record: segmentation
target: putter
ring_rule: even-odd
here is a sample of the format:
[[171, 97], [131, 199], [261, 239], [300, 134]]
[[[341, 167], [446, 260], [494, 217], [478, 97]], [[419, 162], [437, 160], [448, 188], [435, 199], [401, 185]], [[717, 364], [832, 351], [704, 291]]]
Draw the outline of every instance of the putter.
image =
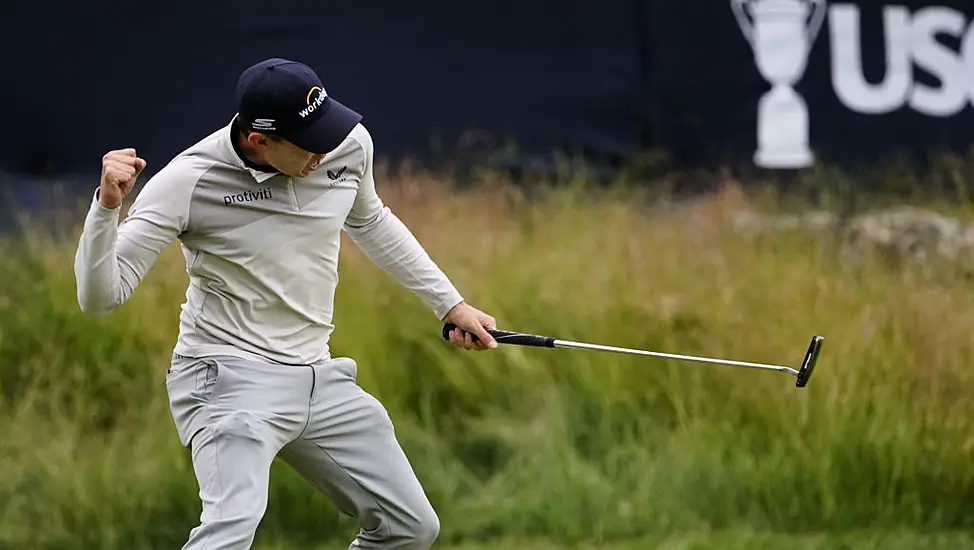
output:
[[[500, 344], [553, 348], [577, 348], [618, 353], [658, 357], [698, 362], [710, 363], [741, 367], [765, 369], [788, 373], [796, 377], [796, 387], [802, 388], [808, 384], [819, 356], [824, 338], [817, 335], [812, 338], [799, 369], [781, 365], [747, 362], [649, 351], [556, 339], [553, 337], [488, 328], [487, 332]], [[449, 340], [450, 333], [458, 327], [452, 324], [445, 324], [442, 331], [443, 338]]]

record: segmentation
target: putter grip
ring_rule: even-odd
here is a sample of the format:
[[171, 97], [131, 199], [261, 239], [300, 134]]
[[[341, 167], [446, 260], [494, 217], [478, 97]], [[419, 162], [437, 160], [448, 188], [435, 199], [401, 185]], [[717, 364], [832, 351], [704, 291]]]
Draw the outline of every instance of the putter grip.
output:
[[[555, 337], [542, 336], [509, 331], [494, 329], [487, 329], [487, 332], [500, 344], [506, 344], [524, 346], [543, 347], [554, 348]], [[444, 325], [442, 335], [445, 340], [449, 340], [449, 333], [458, 327], [453, 324], [449, 323]], [[473, 339], [477, 340], [476, 335], [472, 335]]]

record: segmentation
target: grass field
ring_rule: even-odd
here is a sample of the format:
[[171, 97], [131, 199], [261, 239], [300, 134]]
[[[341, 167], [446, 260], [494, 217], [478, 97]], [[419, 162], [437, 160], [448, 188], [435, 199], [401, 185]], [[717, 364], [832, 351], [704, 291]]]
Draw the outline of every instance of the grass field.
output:
[[[944, 533], [932, 535], [920, 535], [908, 532], [831, 534], [811, 535], [789, 535], [759, 534], [747, 532], [718, 532], [710, 533], [647, 537], [609, 543], [596, 543], [562, 544], [543, 539], [496, 539], [481, 543], [462, 543], [455, 545], [437, 545], [439, 550], [560, 550], [564, 549], [583, 550], [778, 550], [954, 550], [974, 547], [974, 533]], [[344, 545], [338, 543], [330, 546], [322, 546], [314, 550], [344, 550]], [[266, 550], [287, 550], [291, 548], [285, 544], [279, 546], [271, 545], [262, 547]]]
[[[433, 314], [349, 244], [343, 252], [333, 351], [359, 362], [359, 382], [387, 405], [400, 438], [442, 519], [439, 549], [523, 548], [690, 549], [905, 549], [974, 547], [974, 338], [973, 283], [944, 271], [934, 278], [872, 258], [854, 265], [841, 263], [833, 237], [786, 233], [751, 236], [730, 232], [729, 214], [745, 201], [733, 191], [699, 200], [670, 215], [629, 189], [599, 193], [568, 187], [529, 199], [496, 180], [461, 193], [419, 175], [380, 183], [380, 191], [471, 302], [496, 316], [502, 328], [560, 335], [564, 338], [746, 360], [798, 363], [812, 334], [826, 335], [823, 354], [811, 386], [797, 390], [792, 378], [776, 373], [577, 351], [505, 347], [489, 353], [462, 352], [443, 341]], [[33, 233], [0, 245], [0, 549], [178, 548], [198, 518], [197, 488], [186, 451], [179, 446], [167, 407], [164, 379], [186, 281], [182, 259], [175, 247], [166, 251], [131, 301], [108, 317], [86, 318], [77, 308], [72, 266], [76, 235], [58, 241]], [[255, 546], [272, 550], [345, 548], [356, 527], [282, 465], [275, 464], [269, 506]]]

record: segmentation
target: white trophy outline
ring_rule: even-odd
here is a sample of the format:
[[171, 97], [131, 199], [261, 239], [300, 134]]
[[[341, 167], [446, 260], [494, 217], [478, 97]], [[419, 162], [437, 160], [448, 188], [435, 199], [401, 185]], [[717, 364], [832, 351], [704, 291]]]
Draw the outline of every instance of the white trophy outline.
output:
[[[809, 146], [808, 108], [803, 98], [795, 91], [794, 86], [804, 74], [809, 54], [822, 26], [826, 11], [826, 0], [731, 0], [731, 7], [745, 38], [751, 47], [758, 70], [772, 88], [759, 99], [757, 122], [757, 148], [753, 161], [759, 166], [769, 168], [795, 169], [812, 165], [814, 158]], [[791, 40], [802, 44], [791, 42], [782, 47], [781, 38], [800, 34]], [[772, 29], [771, 40], [764, 42], [767, 29]], [[749, 12], [754, 23], [748, 18]]]

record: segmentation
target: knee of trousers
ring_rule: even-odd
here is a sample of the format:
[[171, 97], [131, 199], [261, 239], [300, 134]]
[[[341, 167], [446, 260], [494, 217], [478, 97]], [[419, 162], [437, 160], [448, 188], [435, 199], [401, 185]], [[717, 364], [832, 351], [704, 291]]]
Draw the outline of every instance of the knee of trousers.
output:
[[261, 513], [257, 510], [246, 510], [224, 517], [205, 519], [199, 527], [194, 530], [194, 537], [186, 547], [195, 550], [204, 546], [199, 546], [206, 540], [206, 548], [214, 547], [224, 549], [243, 550], [251, 548], [258, 527], [261, 520]]
[[411, 550], [425, 550], [431, 547], [439, 535], [440, 529], [439, 519], [432, 507], [426, 507], [420, 510], [413, 510], [411, 514], [402, 519], [401, 532], [397, 535], [407, 543], [402, 547]]

